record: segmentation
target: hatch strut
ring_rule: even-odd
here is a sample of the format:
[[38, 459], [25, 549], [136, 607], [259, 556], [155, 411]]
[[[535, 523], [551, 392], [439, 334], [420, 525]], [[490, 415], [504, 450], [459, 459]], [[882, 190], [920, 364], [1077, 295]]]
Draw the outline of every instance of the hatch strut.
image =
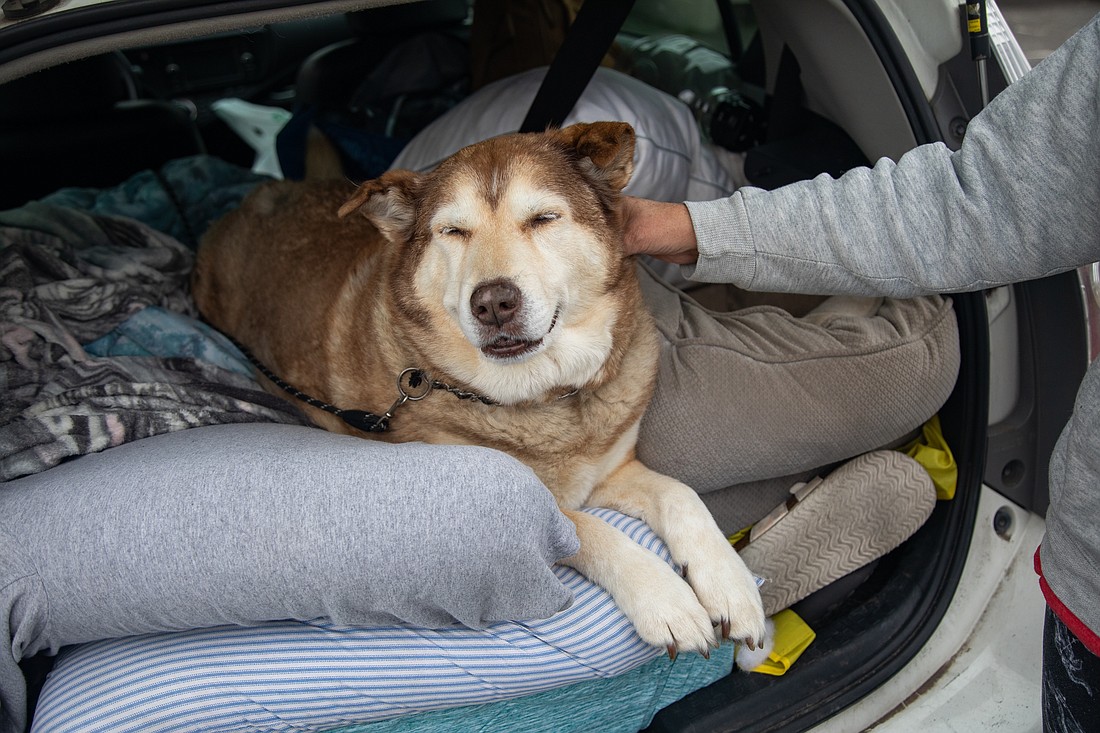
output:
[[979, 0], [975, 2], [967, 2], [965, 7], [967, 22], [967, 29], [970, 45], [972, 58], [976, 63], [981, 95], [981, 100], [983, 109], [989, 102], [989, 93], [986, 63], [990, 56], [990, 41], [987, 22], [987, 5], [986, 0]]

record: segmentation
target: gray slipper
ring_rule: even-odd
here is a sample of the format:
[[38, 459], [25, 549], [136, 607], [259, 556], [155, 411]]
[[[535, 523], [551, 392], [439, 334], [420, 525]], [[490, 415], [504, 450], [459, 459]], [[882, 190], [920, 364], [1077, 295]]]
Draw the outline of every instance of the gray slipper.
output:
[[791, 498], [757, 523], [735, 547], [751, 571], [765, 581], [760, 589], [766, 615], [771, 616], [823, 587], [891, 551], [912, 535], [928, 518], [936, 503], [936, 489], [924, 468], [909, 456], [893, 450], [879, 450], [853, 458], [827, 476], [791, 487]]

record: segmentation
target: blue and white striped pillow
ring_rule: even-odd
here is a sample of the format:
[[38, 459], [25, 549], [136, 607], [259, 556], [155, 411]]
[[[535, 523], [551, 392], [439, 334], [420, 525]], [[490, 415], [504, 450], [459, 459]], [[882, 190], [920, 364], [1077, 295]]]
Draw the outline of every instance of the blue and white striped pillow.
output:
[[[341, 626], [322, 620], [308, 623], [276, 622], [252, 628], [227, 627], [129, 637], [86, 644], [65, 653], [49, 677], [39, 701], [32, 729], [33, 733], [196, 731], [319, 731], [456, 706], [506, 700], [578, 682], [621, 675], [664, 653], [644, 643], [605, 591], [571, 569], [558, 566], [554, 572], [575, 594], [573, 606], [544, 621], [499, 623], [479, 631], [456, 625], [432, 630], [404, 625], [371, 628]], [[605, 508], [591, 511], [670, 563], [672, 559], [662, 541], [642, 522]]]

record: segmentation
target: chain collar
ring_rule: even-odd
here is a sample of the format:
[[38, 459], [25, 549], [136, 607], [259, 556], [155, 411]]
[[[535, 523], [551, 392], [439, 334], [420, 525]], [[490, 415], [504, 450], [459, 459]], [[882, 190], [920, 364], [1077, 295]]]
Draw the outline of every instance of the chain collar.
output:
[[[477, 393], [455, 387], [429, 377], [426, 372], [418, 368], [406, 368], [397, 377], [397, 398], [387, 411], [381, 415], [361, 410], [339, 408], [309, 395], [286, 382], [276, 375], [241, 343], [226, 333], [227, 338], [233, 343], [257, 370], [273, 383], [298, 399], [312, 406], [335, 415], [354, 428], [371, 433], [384, 432], [388, 430], [395, 411], [407, 402], [416, 402], [425, 398], [434, 390], [445, 391], [462, 400], [476, 401], [489, 406], [498, 406], [498, 402]], [[579, 387], [557, 397], [560, 401], [578, 393]]]

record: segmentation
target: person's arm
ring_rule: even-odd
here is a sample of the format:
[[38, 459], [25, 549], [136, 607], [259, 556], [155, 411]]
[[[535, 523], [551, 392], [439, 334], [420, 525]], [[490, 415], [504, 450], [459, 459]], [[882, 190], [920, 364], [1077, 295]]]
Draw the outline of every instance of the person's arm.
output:
[[647, 254], [662, 260], [676, 264], [687, 265], [694, 263], [698, 256], [696, 238], [691, 217], [685, 204], [664, 202], [628, 196], [622, 196], [622, 207], [624, 238], [624, 250], [629, 254]]
[[[734, 283], [747, 289], [788, 292], [881, 294], [901, 297], [924, 293], [975, 289], [1047, 275], [1100, 259], [1100, 15], [1058, 51], [998, 97], [971, 122], [961, 149], [953, 153], [941, 144], [920, 146], [895, 163], [884, 158], [872, 168], [854, 169], [838, 180], [823, 176], [769, 192], [747, 187], [725, 200], [687, 203], [698, 249], [698, 262], [684, 271], [692, 279]], [[678, 251], [678, 262], [690, 261], [692, 243], [681, 239], [666, 249]], [[640, 240], [627, 229], [628, 252]], [[632, 204], [626, 222], [638, 221]]]

